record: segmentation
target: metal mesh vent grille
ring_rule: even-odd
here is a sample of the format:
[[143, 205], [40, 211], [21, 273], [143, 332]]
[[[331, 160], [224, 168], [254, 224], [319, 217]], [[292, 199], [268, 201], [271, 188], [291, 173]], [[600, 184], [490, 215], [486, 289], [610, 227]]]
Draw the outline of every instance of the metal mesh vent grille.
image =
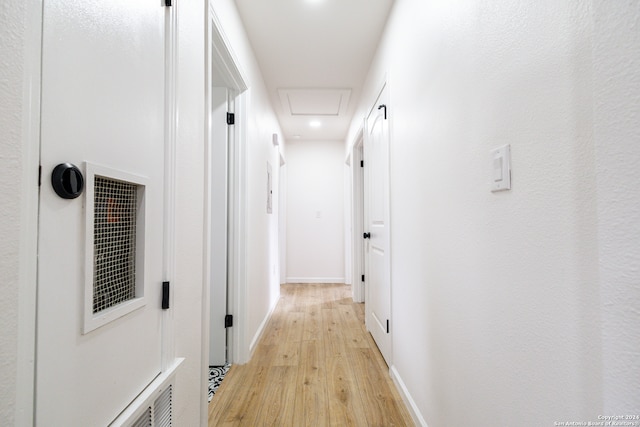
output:
[[154, 426], [161, 427], [168, 427], [172, 426], [172, 385], [168, 385], [170, 386], [158, 397], [154, 403]]
[[97, 313], [108, 308], [135, 298], [135, 273], [137, 198], [137, 185], [98, 176], [95, 176], [94, 199], [94, 252], [93, 313]]
[[151, 427], [152, 425], [152, 412], [150, 407], [130, 426], [133, 427]]

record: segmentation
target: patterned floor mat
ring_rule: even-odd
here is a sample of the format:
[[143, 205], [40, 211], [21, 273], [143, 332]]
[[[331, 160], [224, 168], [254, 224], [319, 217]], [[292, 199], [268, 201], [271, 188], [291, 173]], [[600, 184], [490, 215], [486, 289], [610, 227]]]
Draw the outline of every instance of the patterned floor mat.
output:
[[209, 403], [211, 401], [216, 391], [220, 385], [231, 365], [227, 364], [223, 366], [209, 366], [209, 378], [208, 399]]

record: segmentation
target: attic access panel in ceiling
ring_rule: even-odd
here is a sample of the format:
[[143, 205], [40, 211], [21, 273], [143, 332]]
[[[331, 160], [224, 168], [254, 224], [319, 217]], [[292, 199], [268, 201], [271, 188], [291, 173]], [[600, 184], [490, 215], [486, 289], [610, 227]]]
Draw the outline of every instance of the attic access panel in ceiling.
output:
[[279, 96], [285, 113], [291, 116], [340, 116], [346, 113], [351, 92], [351, 89], [278, 89]]

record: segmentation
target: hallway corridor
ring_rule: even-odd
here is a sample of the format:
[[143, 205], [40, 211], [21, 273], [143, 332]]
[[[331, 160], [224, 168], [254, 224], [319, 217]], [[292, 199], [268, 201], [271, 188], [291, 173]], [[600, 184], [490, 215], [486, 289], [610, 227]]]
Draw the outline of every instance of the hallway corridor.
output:
[[388, 369], [369, 333], [364, 328], [364, 305], [352, 303], [350, 286], [334, 284], [287, 284], [281, 286], [281, 297], [250, 363], [241, 366], [233, 365], [209, 406], [209, 426], [372, 426], [413, 426], [412, 421], [388, 373]]

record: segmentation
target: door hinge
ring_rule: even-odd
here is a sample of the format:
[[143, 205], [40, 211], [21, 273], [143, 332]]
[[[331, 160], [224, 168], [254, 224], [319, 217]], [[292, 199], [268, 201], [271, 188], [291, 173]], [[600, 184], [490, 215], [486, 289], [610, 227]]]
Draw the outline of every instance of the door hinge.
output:
[[228, 313], [225, 317], [225, 328], [228, 328], [233, 326], [233, 315], [229, 314]]
[[364, 162], [362, 159], [360, 162], [360, 166], [363, 167], [364, 167]]
[[386, 323], [386, 332], [389, 333], [389, 321], [387, 318]]
[[381, 104], [383, 105], [378, 106], [378, 110], [383, 109], [384, 109], [384, 119], [387, 120], [387, 106], [385, 104]]
[[169, 300], [170, 290], [170, 282], [165, 280], [162, 284], [162, 309], [165, 310], [170, 308]]
[[38, 184], [39, 188], [41, 185], [42, 171], [42, 167], [43, 166], [39, 165], [38, 174]]
[[227, 113], [226, 120], [227, 124], [230, 125], [234, 125], [235, 123], [235, 114], [233, 113]]
[[172, 0], [163, 0], [164, 4], [164, 6], [169, 7], [173, 6], [172, 5]]
[[364, 282], [365, 282], [365, 277], [364, 273], [361, 277], [361, 281]]

